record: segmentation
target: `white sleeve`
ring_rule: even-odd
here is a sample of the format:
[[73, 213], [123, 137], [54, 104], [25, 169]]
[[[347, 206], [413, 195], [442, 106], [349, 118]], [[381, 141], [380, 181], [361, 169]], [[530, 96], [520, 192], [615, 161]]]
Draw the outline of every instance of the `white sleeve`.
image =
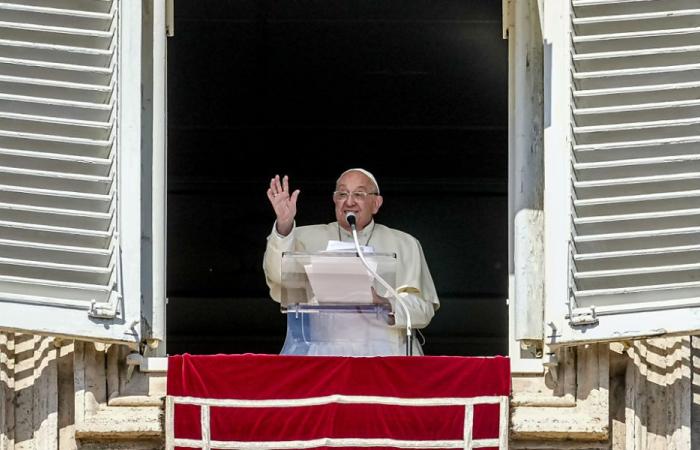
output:
[[291, 232], [286, 236], [282, 236], [276, 231], [276, 221], [271, 232], [267, 239], [267, 244], [264, 256], [263, 267], [266, 278], [266, 282], [270, 289], [270, 295], [277, 302], [281, 302], [281, 262], [283, 253], [294, 249], [295, 243], [294, 235], [295, 227], [295, 223]]
[[[435, 308], [434, 304], [423, 299], [419, 296], [411, 293], [398, 293], [410, 315], [412, 328], [420, 329], [426, 327], [430, 322], [435, 312]], [[395, 322], [393, 327], [402, 328], [406, 328], [406, 315], [403, 307], [398, 304], [397, 300], [393, 298], [389, 298], [394, 314]]]

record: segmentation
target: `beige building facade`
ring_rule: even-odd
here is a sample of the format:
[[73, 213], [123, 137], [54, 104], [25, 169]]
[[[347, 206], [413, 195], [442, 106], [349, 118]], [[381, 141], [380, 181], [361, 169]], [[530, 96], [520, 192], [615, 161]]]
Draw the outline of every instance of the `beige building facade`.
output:
[[[513, 376], [510, 422], [510, 447], [525, 449], [610, 449], [643, 450], [700, 448], [700, 337], [692, 336], [700, 331], [700, 93], [700, 7], [695, 0], [503, 0], [503, 33], [509, 44], [509, 146], [510, 352]], [[164, 358], [165, 256], [165, 42], [172, 10], [170, 2], [142, 1], [31, 0], [0, 3], [0, 330], [0, 450], [39, 449], [163, 449], [166, 424], [164, 410], [166, 364]]]

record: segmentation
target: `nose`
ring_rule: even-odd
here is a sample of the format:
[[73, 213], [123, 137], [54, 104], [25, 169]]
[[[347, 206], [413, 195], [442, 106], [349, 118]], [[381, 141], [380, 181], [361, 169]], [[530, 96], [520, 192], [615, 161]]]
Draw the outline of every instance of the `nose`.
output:
[[352, 205], [356, 204], [356, 201], [353, 195], [351, 194], [347, 196], [346, 203], [348, 205]]

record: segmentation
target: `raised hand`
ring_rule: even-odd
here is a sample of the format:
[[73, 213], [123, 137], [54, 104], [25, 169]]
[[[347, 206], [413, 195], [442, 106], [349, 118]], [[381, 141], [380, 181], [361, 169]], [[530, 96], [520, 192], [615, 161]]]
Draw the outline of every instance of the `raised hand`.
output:
[[267, 196], [276, 214], [276, 225], [277, 231], [280, 235], [287, 236], [292, 230], [296, 213], [296, 203], [300, 190], [296, 190], [290, 194], [288, 177], [286, 174], [282, 179], [277, 175], [270, 180], [270, 186], [267, 192]]

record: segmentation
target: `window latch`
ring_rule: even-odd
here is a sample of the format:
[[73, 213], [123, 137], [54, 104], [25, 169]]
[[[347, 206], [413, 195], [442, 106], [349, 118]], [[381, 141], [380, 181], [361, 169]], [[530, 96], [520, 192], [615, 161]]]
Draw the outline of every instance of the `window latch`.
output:
[[579, 309], [572, 311], [569, 317], [570, 325], [572, 326], [576, 326], [595, 325], [599, 323], [599, 320], [596, 315], [595, 306], [592, 306], [583, 310]]

